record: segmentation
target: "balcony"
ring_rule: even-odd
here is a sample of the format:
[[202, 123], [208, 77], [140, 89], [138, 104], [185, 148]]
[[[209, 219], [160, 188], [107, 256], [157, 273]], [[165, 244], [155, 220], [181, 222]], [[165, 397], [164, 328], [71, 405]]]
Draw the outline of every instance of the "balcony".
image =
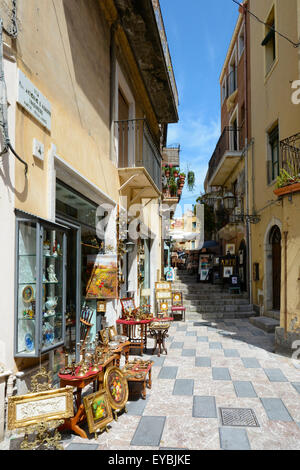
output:
[[180, 165], [180, 145], [176, 145], [178, 146], [170, 146], [163, 148], [163, 152], [162, 156], [163, 160], [163, 163], [177, 167], [181, 166]]
[[161, 176], [161, 164], [162, 158], [157, 144], [156, 144], [145, 119], [122, 120], [115, 122], [115, 137], [117, 144], [118, 165], [121, 187], [135, 189], [141, 197], [145, 198], [160, 197], [162, 185]]
[[[278, 197], [300, 191], [300, 132], [280, 142], [280, 156], [281, 170], [279, 175], [277, 179], [277, 188], [274, 192]], [[275, 162], [272, 164], [275, 165]], [[272, 162], [268, 162], [269, 164]]]
[[240, 127], [230, 126], [232, 127], [225, 127], [215, 149], [215, 150], [210, 160], [207, 178], [208, 186], [223, 186], [230, 175], [241, 158], [244, 149], [245, 135], [244, 126]]
[[126, 36], [132, 52], [140, 71], [144, 84], [147, 90], [157, 118], [160, 123], [178, 123], [178, 94], [166, 36], [158, 0], [114, 0], [114, 4], [118, 13], [120, 24]]

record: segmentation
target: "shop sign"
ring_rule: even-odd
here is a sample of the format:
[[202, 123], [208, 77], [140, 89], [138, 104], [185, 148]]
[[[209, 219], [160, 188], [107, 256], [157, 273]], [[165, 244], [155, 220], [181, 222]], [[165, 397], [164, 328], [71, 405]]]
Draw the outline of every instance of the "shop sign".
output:
[[17, 102], [25, 109], [34, 117], [45, 127], [51, 132], [51, 104], [37, 88], [33, 84], [23, 73], [21, 70], [18, 70], [18, 91]]

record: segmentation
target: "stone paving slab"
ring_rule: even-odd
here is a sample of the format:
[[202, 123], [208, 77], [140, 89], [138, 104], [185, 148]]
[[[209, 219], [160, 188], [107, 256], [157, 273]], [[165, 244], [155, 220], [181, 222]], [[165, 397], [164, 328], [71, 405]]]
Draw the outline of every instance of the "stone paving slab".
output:
[[[169, 330], [170, 337], [167, 343], [168, 354], [158, 358], [156, 354], [152, 355], [153, 340], [149, 338], [147, 354], [143, 354], [143, 359], [150, 359], [154, 361], [152, 372], [152, 389], [147, 389], [146, 400], [130, 397], [127, 405], [128, 413], [121, 413], [117, 420], [109, 424], [110, 432], [99, 435], [96, 440], [92, 435], [87, 441], [74, 434], [63, 433], [65, 448], [71, 445], [90, 445], [99, 450], [122, 450], [197, 449], [210, 450], [233, 449], [300, 450], [300, 399], [300, 369], [297, 369], [291, 359], [272, 353], [274, 341], [271, 335], [257, 333], [257, 329], [245, 319], [207, 322], [199, 320], [187, 312], [187, 321], [185, 325], [176, 321]], [[252, 408], [259, 422], [260, 428], [239, 428], [222, 426], [218, 412], [219, 407], [232, 408]], [[13, 435], [0, 444], [0, 449], [10, 448], [17, 441]], [[221, 349], [210, 349], [213, 343], [221, 344]], [[121, 366], [125, 363], [123, 356]]]

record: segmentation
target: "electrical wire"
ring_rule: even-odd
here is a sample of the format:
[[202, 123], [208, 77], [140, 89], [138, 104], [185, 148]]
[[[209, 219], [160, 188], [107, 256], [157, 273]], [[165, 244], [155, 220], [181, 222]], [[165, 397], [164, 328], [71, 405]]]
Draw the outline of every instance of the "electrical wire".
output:
[[245, 10], [259, 22], [264, 25], [268, 27], [269, 27], [270, 31], [273, 31], [281, 37], [286, 40], [296, 48], [297, 48], [300, 46], [300, 42], [297, 43], [295, 42], [285, 35], [276, 30], [274, 27], [268, 24], [259, 18], [259, 17], [249, 10], [247, 6], [242, 4], [236, 0], [231, 0]]

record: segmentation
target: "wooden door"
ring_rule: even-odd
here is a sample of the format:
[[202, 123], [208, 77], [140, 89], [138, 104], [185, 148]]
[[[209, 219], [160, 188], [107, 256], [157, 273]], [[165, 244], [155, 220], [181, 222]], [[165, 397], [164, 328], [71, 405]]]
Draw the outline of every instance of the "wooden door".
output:
[[280, 231], [277, 226], [272, 232], [271, 236], [272, 250], [272, 266], [273, 288], [273, 310], [280, 310], [281, 288], [281, 235]]

